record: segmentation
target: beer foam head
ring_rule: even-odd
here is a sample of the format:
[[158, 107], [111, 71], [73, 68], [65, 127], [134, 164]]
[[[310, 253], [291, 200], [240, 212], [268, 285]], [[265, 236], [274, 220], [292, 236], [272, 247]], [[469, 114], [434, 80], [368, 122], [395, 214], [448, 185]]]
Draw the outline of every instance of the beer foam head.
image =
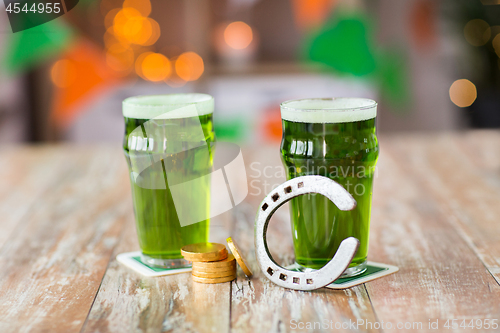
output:
[[213, 97], [207, 94], [190, 93], [187, 94], [147, 95], [127, 98], [123, 101], [122, 106], [123, 116], [128, 118], [143, 119], [175, 119], [191, 117], [196, 115], [200, 116], [214, 113], [214, 101]]
[[375, 118], [377, 113], [377, 104], [374, 100], [361, 98], [316, 98], [310, 99], [292, 100], [281, 103], [281, 115], [283, 120], [306, 123], [340, 123], [360, 121]]

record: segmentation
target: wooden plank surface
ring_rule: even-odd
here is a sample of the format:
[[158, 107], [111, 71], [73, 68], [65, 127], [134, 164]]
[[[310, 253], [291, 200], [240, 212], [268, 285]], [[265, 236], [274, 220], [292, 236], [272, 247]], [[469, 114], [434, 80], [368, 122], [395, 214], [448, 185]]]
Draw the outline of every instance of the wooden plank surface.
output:
[[[395, 328], [398, 323], [422, 323], [422, 331], [428, 331], [429, 320], [438, 320], [441, 332], [446, 319], [500, 319], [500, 141], [500, 131], [478, 131], [459, 134], [382, 136], [377, 179], [375, 183], [369, 255], [369, 259], [399, 266], [401, 272], [345, 291], [320, 290], [309, 292], [289, 291], [273, 285], [260, 273], [254, 256], [253, 223], [256, 208], [265, 195], [284, 180], [278, 145], [243, 150], [249, 184], [249, 196], [237, 208], [213, 220], [211, 239], [222, 243], [229, 234], [239, 243], [256, 275], [248, 281], [238, 269], [238, 281], [216, 285], [203, 285], [192, 282], [189, 274], [146, 279], [115, 262], [116, 253], [138, 250], [126, 166], [120, 149], [101, 147], [47, 146], [2, 148], [0, 162], [0, 266], [0, 332], [7, 332], [129, 332], [265, 332], [308, 331], [306, 324], [343, 325], [362, 320], [376, 325], [360, 325], [357, 331], [404, 331]], [[294, 261], [287, 207], [282, 207], [274, 216], [269, 229], [269, 244], [274, 258], [284, 266]], [[494, 330], [459, 328], [449, 332], [490, 332]]]
[[[0, 251], [0, 332], [28, 332], [37, 331], [64, 332], [80, 330], [87, 316], [109, 261], [112, 251], [122, 229], [124, 213], [129, 211], [129, 202], [123, 200], [123, 193], [127, 193], [128, 185], [121, 180], [126, 176], [121, 151], [112, 149], [60, 147], [55, 157], [48, 150], [47, 157], [37, 160], [34, 167], [28, 168], [19, 164], [20, 170], [25, 171], [27, 179], [39, 178], [42, 183], [47, 181], [51, 184], [43, 190], [44, 186], [34, 184], [33, 188], [40, 193], [35, 200], [28, 197], [32, 202], [27, 208], [23, 201], [12, 204], [11, 210], [20, 209], [24, 212], [21, 220]], [[22, 185], [24, 191], [29, 191], [31, 183]]]
[[8, 240], [15, 228], [26, 223], [24, 216], [35, 201], [56, 182], [61, 172], [67, 172], [68, 164], [64, 163], [63, 156], [59, 148], [50, 146], [30, 147], [23, 147], [21, 150], [14, 146], [4, 147], [0, 150], [0, 175], [2, 175], [2, 183], [0, 187], [0, 211], [2, 231], [0, 234], [0, 247]]
[[[478, 136], [483, 137], [484, 147], [476, 140], [458, 140], [454, 137], [449, 135], [431, 139], [427, 149], [422, 149], [422, 143], [416, 141], [415, 137], [400, 141], [397, 147], [401, 157], [406, 160], [414, 172], [414, 177], [418, 177], [432, 191], [433, 195], [441, 204], [451, 222], [462, 237], [474, 251], [491, 273], [498, 279], [500, 267], [500, 225], [498, 221], [500, 214], [499, 198], [500, 194], [500, 163], [498, 159], [500, 154], [499, 133], [494, 132], [487, 136], [480, 132]], [[419, 159], [404, 154], [403, 150], [419, 150]], [[407, 145], [407, 149], [402, 149], [400, 145]]]
[[[488, 192], [491, 196], [487, 200], [495, 202], [492, 206], [494, 212], [486, 210], [477, 211], [494, 226], [498, 224], [498, 217], [491, 222], [491, 216], [498, 213], [498, 209], [495, 199], [495, 193], [491, 194], [492, 187], [500, 192], [500, 131], [485, 130], [465, 133], [459, 136], [449, 136], [453, 142], [454, 148], [460, 150], [465, 154], [464, 158], [467, 162], [468, 169], [473, 169], [475, 174], [482, 178], [482, 185], [488, 186]], [[489, 251], [493, 257], [483, 261], [490, 272], [500, 285], [500, 266], [498, 258], [498, 241], [494, 243], [489, 242], [487, 248], [481, 243], [481, 248], [477, 249], [474, 247], [478, 242], [477, 238], [472, 236], [466, 238], [472, 242], [471, 246], [478, 252], [480, 256], [485, 252]], [[493, 229], [493, 235], [488, 236], [498, 235], [498, 231]], [[482, 243], [482, 238], [478, 240]], [[485, 227], [490, 228], [487, 224]]]
[[[429, 139], [428, 145], [423, 150], [410, 144], [412, 140], [391, 140], [387, 138], [381, 141], [382, 151], [379, 162], [378, 176], [375, 183], [371, 230], [370, 259], [400, 266], [400, 271], [396, 274], [367, 284], [367, 289], [379, 320], [394, 324], [410, 322], [412, 329], [421, 323], [422, 329], [428, 328], [429, 319], [438, 320], [443, 326], [447, 319], [483, 319], [500, 316], [500, 287], [484, 266], [459, 230], [455, 229], [454, 217], [450, 215], [446, 206], [450, 198], [437, 198], [427, 185], [436, 183], [430, 165], [422, 166], [426, 158], [425, 153], [431, 151], [436, 143], [436, 138]], [[464, 329], [460, 328], [455, 331], [482, 331], [477, 329]]]

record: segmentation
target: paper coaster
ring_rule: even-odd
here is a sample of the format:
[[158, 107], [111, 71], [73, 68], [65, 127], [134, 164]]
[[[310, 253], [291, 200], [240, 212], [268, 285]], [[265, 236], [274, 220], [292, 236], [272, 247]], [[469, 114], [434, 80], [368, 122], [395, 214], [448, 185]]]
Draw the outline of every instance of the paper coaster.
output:
[[[332, 283], [326, 286], [326, 288], [333, 289], [344, 289], [359, 285], [394, 273], [400, 269], [396, 266], [379, 263], [368, 261], [367, 264], [367, 268], [365, 272], [359, 275], [353, 277], [341, 278], [337, 279]], [[296, 264], [286, 267], [287, 269], [292, 270], [299, 271]]]
[[136, 251], [134, 252], [130, 252], [124, 253], [117, 255], [117, 261], [137, 272], [145, 276], [150, 277], [169, 275], [177, 274], [187, 272], [191, 272], [193, 268], [161, 268], [150, 266], [141, 261], [141, 251]]

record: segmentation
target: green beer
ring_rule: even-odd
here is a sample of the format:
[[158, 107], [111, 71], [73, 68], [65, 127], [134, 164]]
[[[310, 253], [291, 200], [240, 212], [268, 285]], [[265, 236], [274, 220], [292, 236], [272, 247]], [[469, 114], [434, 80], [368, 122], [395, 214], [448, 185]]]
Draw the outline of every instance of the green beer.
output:
[[379, 150], [375, 124], [376, 112], [376, 103], [372, 100], [352, 98], [339, 98], [335, 99], [313, 99], [284, 102], [281, 106], [283, 133], [281, 147], [282, 161], [286, 169], [288, 179], [306, 175], [321, 175], [334, 180], [340, 184], [353, 196], [358, 205], [351, 211], [341, 211], [327, 198], [318, 194], [305, 195], [292, 199], [290, 203], [291, 224], [296, 262], [304, 268], [319, 269], [331, 260], [343, 239], [351, 236], [357, 238], [360, 242], [359, 248], [345, 276], [360, 274], [366, 269], [370, 219], [372, 187]]
[[[129, 168], [132, 187], [132, 196], [138, 237], [143, 259], [149, 264], [162, 267], [185, 267], [188, 263], [182, 259], [180, 248], [186, 244], [207, 242], [209, 234], [210, 194], [210, 179], [209, 175], [212, 170], [214, 133], [213, 126], [213, 97], [202, 94], [177, 94], [175, 95], [145, 96], [129, 98], [124, 101], [123, 110], [125, 121], [125, 134], [123, 147]], [[177, 197], [172, 187], [187, 184], [196, 180], [196, 190], [187, 198]], [[199, 218], [185, 225], [184, 216], [195, 213]]]

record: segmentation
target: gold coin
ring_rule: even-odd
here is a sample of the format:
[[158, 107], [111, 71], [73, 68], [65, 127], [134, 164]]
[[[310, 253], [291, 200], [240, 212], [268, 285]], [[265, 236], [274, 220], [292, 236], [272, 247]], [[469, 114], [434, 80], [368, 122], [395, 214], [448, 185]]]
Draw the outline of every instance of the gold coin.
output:
[[228, 255], [228, 251], [225, 249], [220, 252], [212, 254], [198, 254], [194, 255], [184, 254], [184, 259], [193, 262], [216, 262], [225, 259]]
[[219, 261], [227, 258], [228, 254], [227, 250], [223, 244], [214, 243], [210, 243], [202, 243], [190, 244], [185, 246], [181, 248], [181, 253], [186, 260], [194, 262], [202, 262]]
[[248, 265], [246, 261], [242, 255], [241, 252], [234, 241], [230, 237], [226, 239], [226, 240], [231, 251], [239, 265], [240, 266], [247, 277], [251, 277], [253, 274]]
[[226, 277], [214, 278], [202, 278], [194, 276], [192, 276], [193, 281], [201, 283], [211, 284], [227, 282], [231, 281], [237, 278], [235, 273], [234, 275]]
[[197, 270], [200, 271], [210, 271], [219, 270], [222, 268], [229, 269], [232, 267], [236, 267], [236, 262], [234, 257], [232, 254], [228, 254], [228, 257], [225, 259], [220, 261], [206, 262], [193, 262], [192, 264], [192, 268]]
[[215, 278], [226, 277], [236, 275], [236, 267], [231, 270], [224, 271], [208, 272], [196, 271], [192, 270], [192, 275], [197, 277], [204, 278]]
[[[226, 265], [217, 267], [208, 267], [202, 266], [200, 267], [193, 262], [192, 270], [198, 272], [203, 272], [210, 273], [215, 272], [226, 271], [235, 270], [236, 268], [236, 262], [233, 258], [233, 261], [230, 263]], [[215, 263], [219, 263], [217, 262], [212, 262]]]

